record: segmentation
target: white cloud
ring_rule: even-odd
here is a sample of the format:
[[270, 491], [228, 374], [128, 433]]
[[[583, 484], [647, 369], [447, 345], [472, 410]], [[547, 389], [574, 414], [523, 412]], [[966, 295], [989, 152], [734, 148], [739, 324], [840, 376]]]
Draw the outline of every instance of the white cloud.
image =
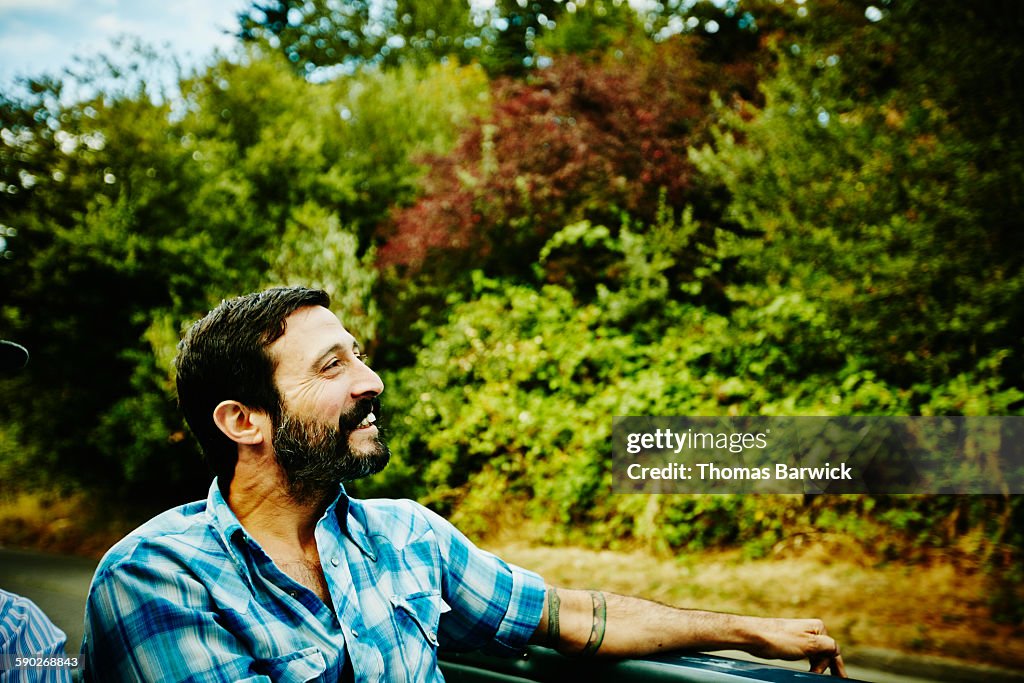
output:
[[21, 22], [13, 22], [4, 26], [0, 36], [0, 84], [19, 76], [37, 76], [43, 73], [55, 73], [60, 70], [61, 62], [50, 57], [62, 53], [67, 47], [60, 38], [51, 32], [25, 25]]
[[143, 23], [126, 19], [116, 14], [109, 12], [98, 16], [91, 22], [93, 28], [101, 32], [107, 37], [112, 37], [126, 33], [143, 36], [147, 33], [148, 26]]
[[77, 4], [77, 0], [0, 0], [0, 12], [13, 11], [30, 11], [34, 12], [47, 11], [65, 12], [74, 9]]
[[146, 44], [158, 47], [169, 45], [171, 52], [188, 64], [199, 64], [216, 49], [227, 50], [236, 43], [230, 32], [236, 29], [236, 13], [248, 5], [246, 0], [40, 0], [0, 0], [0, 87], [4, 87], [15, 76], [35, 76], [43, 73], [58, 74], [78, 56], [89, 56], [109, 51], [112, 39], [125, 35], [139, 38]]
[[208, 52], [214, 47], [226, 48], [235, 41], [226, 31], [233, 31], [236, 27], [236, 13], [249, 4], [241, 0], [230, 2], [211, 3], [205, 0], [181, 0], [168, 6], [168, 13], [176, 21], [177, 31], [185, 43]]
[[5, 59], [13, 58], [22, 58], [26, 55], [36, 54], [61, 47], [61, 41], [54, 35], [40, 30], [30, 30], [10, 33], [2, 36], [0, 43], [0, 55], [4, 55]]

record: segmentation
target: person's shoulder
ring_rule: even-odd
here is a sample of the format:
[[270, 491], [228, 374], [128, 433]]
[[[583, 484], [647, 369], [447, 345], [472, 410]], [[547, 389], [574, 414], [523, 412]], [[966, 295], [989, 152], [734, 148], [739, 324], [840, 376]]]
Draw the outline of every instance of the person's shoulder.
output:
[[24, 654], [41, 654], [62, 651], [67, 637], [38, 606], [27, 597], [0, 589], [0, 641], [8, 652]]
[[110, 548], [101, 560], [96, 573], [97, 577], [114, 570], [123, 564], [138, 562], [147, 563], [157, 561], [161, 558], [186, 558], [209, 548], [217, 543], [207, 513], [207, 501], [203, 500], [178, 506], [159, 514], [132, 531]]
[[449, 528], [449, 523], [435, 513], [416, 501], [405, 499], [373, 498], [371, 499], [351, 499], [350, 505], [352, 513], [357, 516], [364, 525], [369, 536], [385, 536], [392, 545], [403, 546], [416, 541], [425, 535]]
[[19, 629], [34, 625], [40, 625], [47, 630], [60, 631], [38, 605], [29, 598], [25, 596], [0, 589], [0, 633], [10, 634], [12, 628]]
[[420, 503], [410, 499], [371, 498], [367, 499], [351, 499], [351, 506], [360, 509], [367, 520], [380, 520], [389, 522], [404, 521], [414, 524], [423, 524], [430, 525], [436, 520], [442, 519], [435, 513]]

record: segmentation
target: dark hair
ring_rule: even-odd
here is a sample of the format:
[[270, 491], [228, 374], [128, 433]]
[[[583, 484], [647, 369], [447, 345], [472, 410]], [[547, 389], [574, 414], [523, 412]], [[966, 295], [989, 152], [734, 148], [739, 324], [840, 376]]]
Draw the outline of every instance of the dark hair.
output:
[[310, 306], [330, 306], [327, 292], [303, 287], [278, 287], [223, 301], [188, 329], [178, 345], [178, 354], [175, 360], [178, 400], [186, 421], [199, 442], [214, 473], [223, 480], [231, 480], [237, 459], [237, 445], [221, 432], [213, 420], [214, 408], [224, 400], [235, 400], [252, 409], [266, 411], [276, 425], [280, 419], [280, 397], [273, 379], [275, 365], [266, 348], [285, 333], [285, 319], [299, 308]]

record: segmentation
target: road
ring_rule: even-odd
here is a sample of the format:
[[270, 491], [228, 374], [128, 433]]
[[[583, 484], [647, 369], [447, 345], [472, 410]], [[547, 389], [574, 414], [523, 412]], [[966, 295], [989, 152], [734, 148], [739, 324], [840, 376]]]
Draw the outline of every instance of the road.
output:
[[83, 634], [83, 619], [86, 594], [96, 565], [95, 561], [83, 558], [52, 555], [35, 552], [0, 549], [0, 588], [32, 599], [68, 637], [66, 650], [69, 654], [78, 652]]
[[[77, 652], [83, 633], [83, 618], [86, 593], [96, 565], [95, 561], [81, 558], [50, 555], [37, 552], [5, 549], [0, 548], [0, 588], [29, 597], [68, 635], [68, 654]], [[967, 667], [935, 668], [925, 659], [917, 666], [903, 658], [901, 669], [912, 668], [917, 671], [936, 671], [926, 678], [887, 672], [857, 665], [855, 655], [849, 658], [848, 671], [852, 678], [879, 683], [964, 683], [983, 680], [987, 683], [1024, 682], [1024, 673], [1009, 672]], [[740, 658], [748, 658], [744, 653], [719, 653]], [[793, 667], [793, 663], [779, 662], [783, 666]], [[875, 656], [867, 659], [879, 661], [879, 657]]]

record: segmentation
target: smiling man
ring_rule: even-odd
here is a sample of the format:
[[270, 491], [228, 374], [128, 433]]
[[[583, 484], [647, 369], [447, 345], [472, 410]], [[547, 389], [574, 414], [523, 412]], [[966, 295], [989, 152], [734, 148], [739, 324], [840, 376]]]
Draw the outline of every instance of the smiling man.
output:
[[341, 483], [379, 472], [388, 464], [389, 452], [377, 428], [383, 383], [365, 363], [357, 342], [331, 311], [326, 293], [302, 288], [278, 288], [226, 301], [190, 328], [178, 348], [177, 382], [180, 405], [216, 474], [207, 499], [166, 512], [130, 534], [107, 553], [96, 572], [88, 597], [84, 650], [85, 680], [204, 681], [443, 681], [436, 659], [439, 647], [514, 655], [534, 641], [573, 655], [635, 656], [674, 649], [742, 649], [762, 657], [809, 658], [812, 670], [845, 674], [838, 648], [819, 620], [759, 618], [674, 608], [603, 592], [555, 589], [532, 572], [508, 564], [479, 549], [442, 518], [412, 501], [350, 499]]

